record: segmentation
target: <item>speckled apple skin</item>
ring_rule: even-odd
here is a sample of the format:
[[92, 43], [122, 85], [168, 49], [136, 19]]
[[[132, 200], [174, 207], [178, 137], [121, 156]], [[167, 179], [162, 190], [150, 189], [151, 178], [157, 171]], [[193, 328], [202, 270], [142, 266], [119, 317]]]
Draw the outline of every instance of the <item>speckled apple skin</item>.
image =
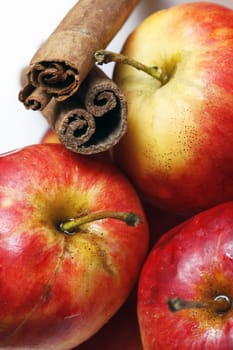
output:
[[205, 301], [210, 301], [223, 294], [233, 301], [233, 202], [227, 202], [207, 210], [176, 226], [163, 236], [150, 252], [143, 267], [140, 277], [138, 291], [138, 317], [144, 350], [201, 350], [205, 349], [212, 350], [228, 350], [233, 349], [233, 308], [222, 314], [210, 309], [187, 309], [173, 313], [168, 309], [167, 299], [178, 297], [186, 300]]
[[[106, 323], [124, 302], [134, 285], [147, 250], [148, 242], [148, 231], [147, 222], [139, 198], [133, 187], [114, 166], [105, 161], [97, 160], [93, 157], [80, 156], [67, 150], [60, 144], [41, 144], [27, 147], [0, 157], [0, 316], [0, 349], [39, 349], [68, 350], [81, 343], [92, 335]], [[71, 237], [58, 230], [59, 223], [81, 215], [102, 210], [129, 211], [136, 213], [141, 217], [142, 223], [135, 227], [131, 227], [120, 221], [112, 219], [105, 219], [83, 226], [81, 231]]]
[[144, 20], [128, 38], [124, 44], [122, 53], [147, 65], [161, 67], [171, 77], [163, 87], [156, 79], [147, 74], [125, 64], [117, 64], [114, 74], [114, 79], [127, 98], [128, 108], [128, 131], [114, 149], [114, 159], [128, 175], [145, 199], [162, 208], [183, 215], [190, 215], [233, 198], [233, 66], [232, 62], [233, 52], [233, 10], [220, 5], [206, 2], [196, 2], [177, 5], [154, 13]]

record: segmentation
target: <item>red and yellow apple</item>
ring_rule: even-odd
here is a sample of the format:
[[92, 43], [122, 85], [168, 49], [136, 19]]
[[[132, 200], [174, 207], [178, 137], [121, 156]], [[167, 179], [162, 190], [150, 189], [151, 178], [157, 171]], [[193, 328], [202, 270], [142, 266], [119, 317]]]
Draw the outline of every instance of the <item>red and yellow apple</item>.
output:
[[[122, 307], [118, 311], [109, 321], [106, 325], [99, 330], [96, 334], [76, 348], [74, 350], [103, 350], [143, 350], [139, 329], [137, 314], [137, 284], [133, 291]], [[158, 239], [170, 229], [179, 223], [185, 220], [185, 218], [162, 210], [147, 203], [143, 203], [145, 212], [149, 226], [150, 236], [150, 249]]]
[[233, 47], [233, 10], [218, 4], [203, 2], [194, 2], [181, 4], [153, 13], [140, 24], [125, 41], [121, 54], [153, 68], [153, 76], [127, 64], [117, 63], [113, 78], [127, 98], [128, 108], [128, 127], [126, 133], [113, 150], [114, 159], [126, 173], [146, 200], [164, 209], [186, 215], [191, 215], [233, 198]]
[[111, 164], [96, 158], [78, 155], [68, 150], [61, 144], [42, 144], [29, 146], [1, 156], [0, 161], [0, 334], [0, 349], [48, 349], [59, 350], [70, 349], [83, 342], [99, 330], [113, 315], [125, 301], [135, 284], [148, 247], [148, 226], [141, 203], [135, 190], [125, 177]]
[[138, 318], [144, 350], [173, 350], [177, 349], [188, 350], [192, 349], [199, 350], [205, 349], [212, 350], [228, 350], [233, 349], [233, 242], [233, 201], [219, 205], [202, 212], [176, 226], [161, 237], [150, 252], [145, 262], [140, 275], [138, 291]]
[[40, 143], [60, 143], [60, 141], [57, 135], [53, 129], [47, 129], [45, 133], [43, 135], [40, 141]]

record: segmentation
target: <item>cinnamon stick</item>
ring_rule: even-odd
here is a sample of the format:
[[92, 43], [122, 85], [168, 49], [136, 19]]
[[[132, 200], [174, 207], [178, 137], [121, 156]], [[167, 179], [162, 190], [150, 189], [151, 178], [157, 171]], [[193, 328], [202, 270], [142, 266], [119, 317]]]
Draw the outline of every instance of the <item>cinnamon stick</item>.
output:
[[[30, 100], [30, 88], [34, 94], [36, 88], [42, 88], [36, 91], [38, 100], [38, 93], [48, 94], [48, 101], [52, 95], [58, 101], [63, 101], [76, 93], [82, 82], [95, 64], [94, 53], [98, 50], [106, 47], [124, 23], [139, 0], [79, 0], [67, 14], [54, 31], [33, 56], [31, 60], [27, 77], [27, 88], [20, 92], [19, 97], [23, 103], [26, 99]], [[39, 103], [36, 108], [44, 108], [44, 95], [40, 107]]]
[[20, 91], [19, 96], [19, 100], [24, 103], [24, 106], [28, 109], [35, 110], [33, 111], [39, 110], [43, 110], [50, 100], [52, 96], [48, 94], [43, 91], [40, 87], [36, 88], [31, 84], [30, 83], [26, 85], [25, 85], [23, 89]]
[[33, 111], [39, 110], [43, 110], [43, 108], [47, 105], [50, 100], [52, 96], [48, 94], [39, 87], [34, 87], [28, 80], [28, 73], [29, 75], [28, 67], [24, 67], [21, 72], [20, 77], [20, 85], [24, 87], [19, 91], [19, 100], [24, 103], [24, 106], [28, 109], [35, 110]]
[[95, 66], [89, 73], [77, 92], [67, 100], [60, 102], [53, 98], [43, 110], [42, 113], [47, 120], [49, 124], [56, 133], [60, 141], [69, 149], [75, 152], [85, 154], [91, 154], [105, 151], [109, 149], [117, 143], [126, 131], [127, 125], [127, 105], [125, 97], [117, 86], [105, 73]]

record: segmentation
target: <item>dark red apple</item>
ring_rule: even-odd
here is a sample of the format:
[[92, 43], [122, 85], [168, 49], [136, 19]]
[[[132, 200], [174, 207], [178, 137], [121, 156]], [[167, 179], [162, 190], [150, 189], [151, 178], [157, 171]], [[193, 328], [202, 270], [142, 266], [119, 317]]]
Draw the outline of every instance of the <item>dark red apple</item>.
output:
[[132, 293], [124, 304], [120, 309], [100, 331], [84, 343], [74, 349], [76, 350], [143, 350], [140, 335], [137, 317], [137, 288], [134, 288]]
[[175, 226], [186, 220], [189, 217], [179, 215], [172, 212], [169, 212], [157, 207], [151, 203], [143, 202], [143, 205], [149, 226], [150, 234], [150, 245], [149, 243], [150, 250], [154, 245], [161, 237], [164, 234]]
[[138, 317], [144, 350], [201, 350], [205, 349], [212, 350], [228, 350], [233, 349], [233, 212], [233, 202], [227, 202], [201, 213], [175, 227], [161, 237], [148, 256], [141, 272], [138, 291]]
[[148, 227], [141, 203], [134, 189], [123, 175], [111, 164], [91, 156], [87, 157], [79, 155], [67, 150], [59, 143], [34, 145], [0, 156], [0, 314], [0, 349], [48, 349], [59, 350], [70, 349], [85, 341], [95, 333], [109, 320], [125, 301], [136, 282], [143, 261], [147, 252], [148, 240]]

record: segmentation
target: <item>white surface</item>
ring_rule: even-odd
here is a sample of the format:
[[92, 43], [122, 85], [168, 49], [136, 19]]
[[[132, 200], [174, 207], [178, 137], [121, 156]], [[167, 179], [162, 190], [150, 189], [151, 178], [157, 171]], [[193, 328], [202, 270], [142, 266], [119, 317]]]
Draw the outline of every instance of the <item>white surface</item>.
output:
[[[38, 143], [46, 130], [48, 126], [46, 121], [39, 112], [26, 110], [22, 103], [18, 101], [18, 94], [20, 87], [20, 81], [19, 81], [21, 69], [29, 64], [30, 60], [40, 44], [48, 37], [68, 11], [78, 0], [55, 1], [57, 0], [40, 0], [40, 2], [29, 0], [9, 0], [4, 3], [0, 13], [1, 53], [0, 59], [1, 73], [0, 91], [1, 107], [0, 148], [0, 154], [32, 143]], [[112, 50], [119, 51], [124, 41], [133, 28], [148, 15], [159, 9], [169, 7], [179, 3], [188, 2], [192, 1], [170, 0], [142, 0], [133, 12], [130, 17], [111, 43], [108, 48]], [[214, 2], [233, 8], [233, 0], [211, 0]], [[106, 73], [111, 76], [112, 68], [111, 64], [103, 67]]]

